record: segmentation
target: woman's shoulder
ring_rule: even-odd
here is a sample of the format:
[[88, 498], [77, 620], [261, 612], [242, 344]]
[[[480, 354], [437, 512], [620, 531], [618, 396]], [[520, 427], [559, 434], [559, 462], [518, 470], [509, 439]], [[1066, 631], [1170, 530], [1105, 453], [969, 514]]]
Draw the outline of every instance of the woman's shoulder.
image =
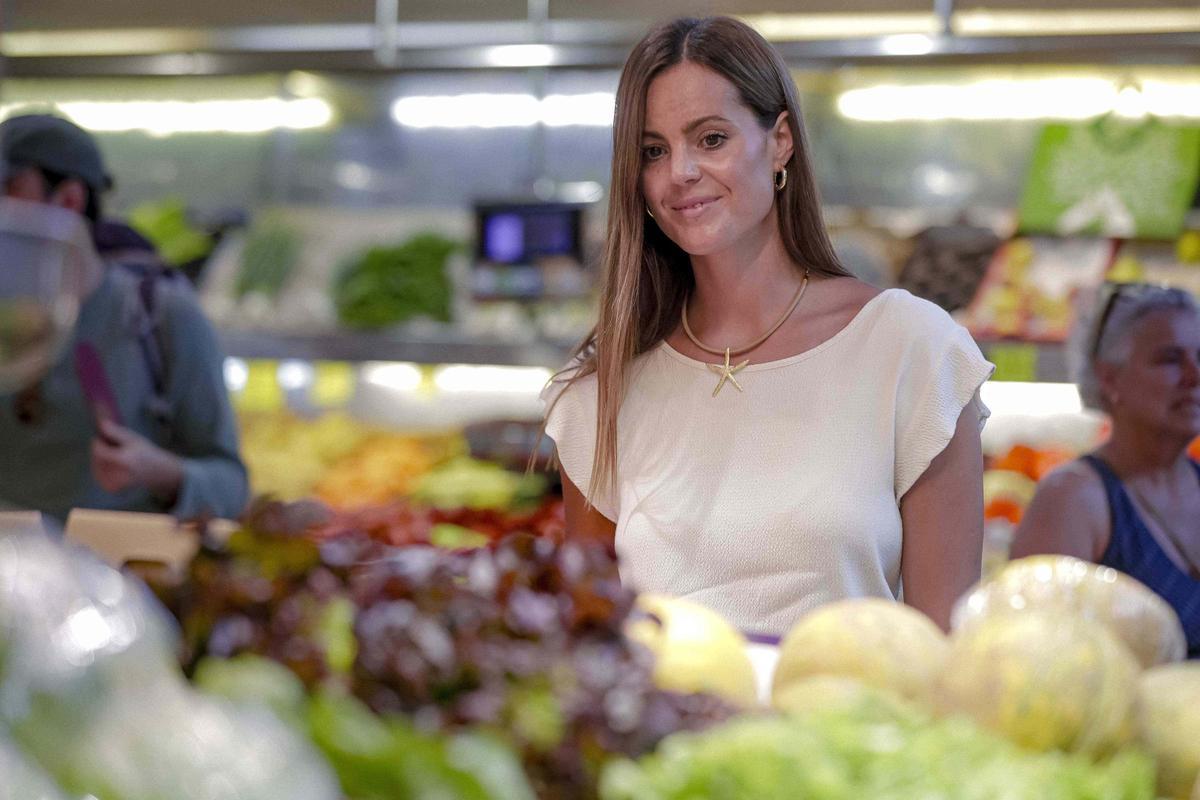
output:
[[945, 309], [930, 301], [901, 288], [890, 288], [881, 292], [879, 297], [875, 302], [880, 305], [881, 318], [894, 326], [905, 330], [923, 333], [938, 331], [947, 332], [962, 328]]
[[1080, 501], [1080, 510], [1093, 508], [1098, 504], [1102, 509], [1105, 504], [1105, 486], [1100, 474], [1085, 459], [1078, 459], [1058, 466], [1047, 474], [1038, 482], [1037, 493], [1045, 497], [1067, 501]]
[[576, 356], [555, 373], [545, 385], [540, 396], [547, 409], [561, 401], [574, 403], [587, 402], [595, 403], [598, 387], [597, 374], [593, 366], [589, 366], [581, 357]]
[[935, 327], [948, 328], [956, 325], [949, 313], [931, 301], [917, 296], [902, 288], [881, 288], [852, 277], [828, 278], [824, 292], [827, 298], [823, 304], [829, 315], [850, 320], [856, 317], [869, 315], [885, 322], [906, 326], [919, 325], [925, 327]]
[[1062, 515], [1062, 524], [1079, 526], [1092, 532], [1096, 542], [1101, 545], [1096, 552], [1100, 552], [1107, 543], [1110, 529], [1108, 490], [1103, 477], [1092, 464], [1082, 458], [1059, 466], [1046, 475], [1038, 482], [1035, 500], [1039, 505], [1056, 507]]
[[856, 286], [844, 286], [841, 291], [844, 314], [848, 321], [845, 327], [859, 331], [854, 339], [884, 357], [898, 357], [913, 349], [937, 351], [947, 343], [969, 339], [969, 334], [944, 309], [901, 288], [881, 289], [855, 280]]
[[1017, 530], [1013, 545], [1013, 556], [1018, 557], [1046, 553], [1066, 554], [1090, 560], [1100, 559], [1108, 547], [1112, 532], [1106, 488], [1103, 479], [1092, 465], [1081, 459], [1060, 466], [1042, 478]]

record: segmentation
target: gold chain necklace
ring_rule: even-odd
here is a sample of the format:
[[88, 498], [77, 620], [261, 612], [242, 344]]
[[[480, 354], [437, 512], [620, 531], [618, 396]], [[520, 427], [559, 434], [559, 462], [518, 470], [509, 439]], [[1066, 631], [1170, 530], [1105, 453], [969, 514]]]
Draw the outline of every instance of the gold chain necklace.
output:
[[749, 344], [739, 347], [713, 348], [700, 341], [691, 331], [687, 316], [687, 298], [684, 302], [681, 313], [683, 330], [692, 343], [705, 352], [724, 356], [724, 364], [707, 364], [708, 369], [719, 376], [718, 382], [711, 395], [715, 398], [728, 381], [740, 392], [744, 391], [734, 376], [751, 362], [747, 359], [735, 365], [731, 364], [732, 357], [755, 349], [769, 338], [789, 319], [805, 293], [809, 279], [809, 269], [806, 267], [801, 285], [788, 308], [775, 324], [763, 335]]

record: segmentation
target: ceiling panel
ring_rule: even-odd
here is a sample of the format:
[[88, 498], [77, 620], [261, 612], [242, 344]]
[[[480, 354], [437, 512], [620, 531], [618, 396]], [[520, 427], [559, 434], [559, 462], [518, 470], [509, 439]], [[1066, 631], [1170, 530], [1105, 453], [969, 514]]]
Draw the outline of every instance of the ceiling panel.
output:
[[[243, 25], [357, 23], [374, 21], [375, 0], [255, 0], [249, 1], [229, 0], [104, 0], [97, 2], [69, 0], [0, 0], [7, 30], [47, 30], [146, 27], [225, 27]], [[900, 12], [932, 10], [932, 1], [909, 0], [683, 0], [550, 0], [550, 16], [561, 19], [653, 20], [677, 16], [713, 14]], [[527, 12], [527, 0], [399, 0], [402, 21], [482, 21], [523, 19]], [[1181, 8], [1195, 7], [1198, 0], [957, 0], [959, 9], [1040, 9]]]
[[701, 16], [711, 14], [786, 14], [921, 11], [930, 11], [933, 4], [917, 0], [806, 0], [802, 2], [787, 2], [783, 0], [657, 0], [653, 4], [641, 0], [551, 0], [551, 16], [566, 19], [664, 19], [682, 16]]
[[[100, 2], [82, 2], [78, 0], [9, 0], [0, 3], [4, 10], [7, 29], [16, 31], [148, 27], [189, 27], [204, 28], [255, 25], [353, 23], [374, 22], [375, 0], [303, 0], [239, 2], [235, 0], [209, 0], [200, 4], [192, 0], [104, 0]], [[486, 21], [524, 18], [527, 12], [526, 0], [400, 0], [400, 20], [405, 21]]]

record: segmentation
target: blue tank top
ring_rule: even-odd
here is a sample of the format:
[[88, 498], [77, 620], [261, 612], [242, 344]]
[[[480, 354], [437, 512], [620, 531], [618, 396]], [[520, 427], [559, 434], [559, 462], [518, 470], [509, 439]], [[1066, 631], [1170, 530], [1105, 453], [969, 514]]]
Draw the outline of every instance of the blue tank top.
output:
[[[1100, 474], [1104, 484], [1110, 511], [1112, 534], [1100, 563], [1128, 574], [1154, 590], [1172, 606], [1180, 618], [1187, 640], [1189, 658], [1200, 658], [1200, 582], [1178, 567], [1165, 552], [1146, 526], [1116, 473], [1100, 457], [1089, 455], [1082, 458]], [[1200, 481], [1200, 464], [1193, 463]]]

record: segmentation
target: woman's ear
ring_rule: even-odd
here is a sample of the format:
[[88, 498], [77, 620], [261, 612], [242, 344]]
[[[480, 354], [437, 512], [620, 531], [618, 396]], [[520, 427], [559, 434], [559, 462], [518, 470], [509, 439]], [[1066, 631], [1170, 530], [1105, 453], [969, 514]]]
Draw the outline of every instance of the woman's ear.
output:
[[776, 171], [784, 167], [791, 159], [794, 148], [794, 143], [792, 130], [789, 124], [789, 112], [785, 110], [780, 113], [770, 133], [775, 148], [774, 161], [774, 167]]
[[1100, 396], [1107, 411], [1118, 402], [1118, 393], [1116, 387], [1116, 382], [1119, 365], [1104, 362], [1096, 361], [1094, 367], [1100, 391]]

